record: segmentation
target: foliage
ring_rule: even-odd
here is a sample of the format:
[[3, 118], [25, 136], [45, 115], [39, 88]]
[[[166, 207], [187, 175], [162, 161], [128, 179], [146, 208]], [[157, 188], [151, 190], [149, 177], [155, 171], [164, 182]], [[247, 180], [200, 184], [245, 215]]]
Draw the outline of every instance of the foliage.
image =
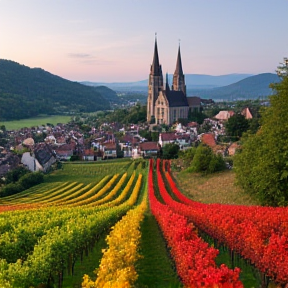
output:
[[113, 227], [109, 235], [106, 239], [108, 246], [108, 248], [104, 250], [99, 269], [96, 270], [97, 278], [95, 282], [91, 281], [88, 275], [85, 275], [82, 287], [119, 287], [132, 287], [138, 276], [135, 267], [136, 262], [140, 257], [138, 250], [141, 234], [139, 230], [141, 221], [143, 220], [144, 212], [147, 208], [147, 193], [146, 197], [142, 200], [142, 204], [136, 208], [132, 209]]
[[[173, 212], [189, 218], [191, 222], [197, 224], [197, 227], [230, 249], [231, 253], [235, 251], [254, 265], [259, 271], [267, 276], [274, 281], [279, 284], [278, 287], [283, 287], [287, 284], [288, 278], [287, 227], [288, 216], [287, 213], [287, 208], [260, 207], [239, 205], [205, 204], [191, 200], [182, 195], [178, 189], [173, 189], [172, 193], [176, 195], [180, 202], [173, 200], [173, 196], [169, 195], [165, 189], [160, 189], [162, 197], [166, 203], [165, 207], [170, 207]], [[261, 287], [268, 287], [267, 277], [263, 277]], [[158, 180], [158, 181], [159, 185], [163, 182]]]
[[162, 147], [162, 158], [165, 159], [174, 159], [178, 158], [178, 153], [180, 149], [179, 145], [177, 144], [172, 143], [168, 143]]
[[6, 179], [5, 184], [13, 183], [17, 182], [20, 178], [26, 174], [31, 173], [28, 169], [22, 166], [20, 166], [8, 172], [5, 177]]
[[[14, 174], [16, 175], [14, 179], [15, 180], [18, 176], [18, 180], [9, 182], [9, 184], [5, 185], [0, 191], [0, 197], [3, 197], [16, 194], [38, 184], [42, 183], [44, 181], [44, 177], [42, 173], [40, 172], [36, 172], [32, 173], [28, 171], [29, 172], [22, 175], [20, 174]], [[13, 177], [14, 176], [8, 177], [13, 179]]]
[[234, 165], [236, 168], [237, 182], [248, 192], [256, 196], [264, 205], [283, 206], [288, 204], [288, 143], [288, 122], [286, 121], [288, 113], [288, 76], [283, 73], [282, 82], [272, 85], [276, 94], [270, 97], [271, 106], [264, 109], [261, 113], [261, 127], [255, 135], [249, 135], [242, 141], [244, 142], [240, 153], [235, 156]]
[[[205, 118], [208, 118], [208, 116], [204, 113], [201, 111], [192, 111], [192, 113], [189, 109], [188, 116], [188, 120], [191, 121], [199, 123], [197, 124], [202, 124]], [[211, 116], [212, 117], [216, 115], [217, 113], [216, 114]], [[213, 114], [215, 112], [214, 110]]]
[[237, 113], [228, 119], [226, 123], [225, 121], [225, 126], [226, 134], [230, 136], [236, 136], [240, 138], [241, 137], [243, 133], [247, 131], [249, 127], [249, 123], [247, 119], [241, 114]]
[[[175, 262], [177, 271], [180, 278], [185, 287], [205, 287], [209, 288], [216, 287], [225, 287], [242, 288], [244, 287], [239, 278], [240, 268], [230, 269], [223, 263], [219, 268], [216, 266], [215, 259], [219, 251], [213, 247], [210, 247], [203, 239], [199, 237], [196, 229], [189, 219], [182, 214], [182, 205], [194, 211], [190, 205], [195, 205], [194, 201], [187, 199], [186, 205], [181, 204], [177, 201], [172, 200], [166, 189], [160, 169], [160, 158], [157, 161], [157, 185], [165, 205], [159, 202], [156, 197], [154, 186], [156, 186], [156, 182], [153, 183], [153, 164], [150, 160], [149, 181], [149, 198], [152, 212], [157, 221], [170, 249], [170, 253]], [[183, 196], [178, 198], [182, 202]], [[180, 213], [175, 208], [176, 205]], [[177, 196], [182, 194], [178, 192]]]
[[196, 149], [191, 165], [188, 169], [189, 172], [197, 172], [208, 173], [212, 173], [223, 170], [227, 167], [226, 166], [224, 161], [222, 155], [218, 154], [219, 155], [215, 155], [210, 147], [206, 145], [200, 144]]
[[180, 159], [182, 159], [184, 163], [185, 168], [189, 167], [191, 164], [191, 163], [193, 160], [196, 150], [196, 148], [194, 147], [192, 147], [186, 150], [180, 151], [179, 151], [178, 155]]
[[1, 90], [0, 95], [0, 111], [1, 119], [10, 120], [34, 117], [40, 114], [50, 114], [48, 115], [76, 112], [91, 112], [99, 110], [110, 109], [110, 104], [101, 94], [91, 87], [86, 86], [76, 82], [72, 82], [51, 74], [39, 68], [30, 69], [30, 68], [15, 62], [1, 59], [0, 62], [0, 86]]

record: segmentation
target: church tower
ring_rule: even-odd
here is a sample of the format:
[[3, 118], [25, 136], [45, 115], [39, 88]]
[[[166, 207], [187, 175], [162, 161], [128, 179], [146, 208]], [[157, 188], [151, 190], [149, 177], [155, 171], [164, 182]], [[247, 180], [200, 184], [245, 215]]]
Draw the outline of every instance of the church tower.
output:
[[159, 65], [159, 60], [157, 44], [157, 39], [155, 36], [155, 42], [154, 51], [153, 62], [150, 69], [148, 88], [147, 110], [147, 121], [150, 122], [152, 118], [155, 118], [155, 103], [160, 91], [163, 90], [163, 79], [162, 68], [160, 64]]
[[177, 91], [182, 91], [186, 97], [186, 92], [185, 77], [183, 73], [181, 57], [180, 49], [180, 45], [179, 44], [177, 59], [176, 68], [173, 77], [173, 81], [172, 90]]

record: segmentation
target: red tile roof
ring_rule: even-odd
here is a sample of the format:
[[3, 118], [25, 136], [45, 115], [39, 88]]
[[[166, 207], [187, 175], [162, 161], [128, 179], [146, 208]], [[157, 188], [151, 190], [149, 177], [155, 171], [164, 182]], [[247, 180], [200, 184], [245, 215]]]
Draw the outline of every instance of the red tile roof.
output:
[[207, 134], [203, 134], [201, 138], [202, 143], [203, 143], [211, 147], [212, 148], [216, 146], [217, 145], [215, 139], [214, 134], [210, 133], [205, 133]]
[[158, 146], [157, 142], [142, 142], [144, 143], [140, 143], [139, 146], [139, 147], [141, 151], [154, 150], [158, 150]]

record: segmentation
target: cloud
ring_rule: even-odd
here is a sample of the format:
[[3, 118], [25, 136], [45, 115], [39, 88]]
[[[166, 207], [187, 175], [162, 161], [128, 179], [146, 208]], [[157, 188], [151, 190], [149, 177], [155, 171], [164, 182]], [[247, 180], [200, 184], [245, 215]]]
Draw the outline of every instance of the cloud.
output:
[[116, 63], [116, 61], [108, 60], [104, 59], [100, 59], [97, 57], [91, 54], [87, 53], [68, 53], [68, 57], [74, 59], [78, 59], [79, 62], [85, 64], [90, 65], [88, 64], [99, 65], [112, 65]]
[[81, 58], [85, 59], [90, 58], [94, 58], [93, 55], [86, 53], [69, 53], [68, 56], [70, 58]]

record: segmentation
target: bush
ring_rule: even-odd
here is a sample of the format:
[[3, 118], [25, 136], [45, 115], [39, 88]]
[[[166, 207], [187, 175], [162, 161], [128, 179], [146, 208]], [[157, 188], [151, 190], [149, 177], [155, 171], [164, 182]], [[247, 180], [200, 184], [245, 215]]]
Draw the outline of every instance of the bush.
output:
[[11, 183], [9, 184], [8, 184], [1, 189], [0, 193], [0, 197], [4, 197], [19, 193], [20, 192], [24, 190], [22, 186], [18, 183]]
[[23, 176], [22, 176], [18, 182], [23, 188], [23, 190], [25, 190], [31, 187], [41, 183], [44, 181], [44, 175], [40, 172], [36, 172], [34, 173], [30, 173]]
[[215, 155], [210, 147], [206, 145], [200, 144], [196, 149], [194, 157], [190, 167], [186, 171], [192, 172], [211, 173], [224, 170], [226, 168], [225, 161], [224, 161], [222, 156], [220, 155]]
[[24, 167], [20, 166], [8, 172], [5, 176], [6, 180], [5, 181], [6, 184], [13, 183], [17, 182], [20, 178], [26, 174], [31, 173], [29, 170]]
[[24, 175], [15, 183], [10, 183], [3, 187], [0, 192], [0, 197], [4, 197], [16, 194], [25, 190], [31, 187], [41, 183], [44, 182], [44, 175], [40, 172], [38, 172], [32, 173], [31, 172]]

